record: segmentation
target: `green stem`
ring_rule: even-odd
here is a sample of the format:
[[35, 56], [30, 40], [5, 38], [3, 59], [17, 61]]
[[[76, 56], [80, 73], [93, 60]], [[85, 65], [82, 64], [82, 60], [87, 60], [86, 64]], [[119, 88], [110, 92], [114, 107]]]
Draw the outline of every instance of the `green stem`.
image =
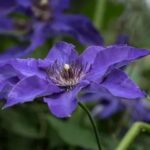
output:
[[106, 1], [108, 0], [97, 0], [96, 6], [95, 13], [94, 21], [95, 25], [98, 29], [102, 28], [103, 24], [103, 20], [106, 6]]
[[95, 135], [97, 143], [99, 150], [102, 150], [99, 139], [99, 136], [97, 128], [93, 118], [90, 113], [88, 109], [85, 105], [80, 102], [78, 102], [79, 106], [86, 112], [92, 125]]
[[150, 125], [146, 123], [140, 122], [138, 122], [134, 124], [133, 125], [129, 131], [127, 133], [119, 145], [116, 150], [127, 150], [131, 144], [133, 142], [140, 132], [146, 132], [146, 131], [150, 132]]

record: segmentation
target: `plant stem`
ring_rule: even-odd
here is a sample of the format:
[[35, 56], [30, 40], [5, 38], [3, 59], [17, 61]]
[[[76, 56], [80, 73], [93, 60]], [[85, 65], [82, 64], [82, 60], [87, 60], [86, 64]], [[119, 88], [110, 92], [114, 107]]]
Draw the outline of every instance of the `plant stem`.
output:
[[90, 113], [88, 109], [85, 105], [80, 102], [78, 102], [79, 106], [86, 112], [92, 125], [95, 135], [97, 143], [99, 150], [102, 150], [99, 139], [99, 136], [97, 128], [93, 118]]
[[133, 142], [140, 132], [146, 132], [146, 131], [150, 132], [150, 125], [146, 123], [140, 122], [138, 122], [134, 124], [133, 125], [129, 131], [127, 133], [119, 145], [116, 150], [127, 150], [131, 144]]
[[103, 20], [106, 6], [106, 1], [108, 0], [97, 0], [95, 11], [95, 15], [94, 20], [95, 25], [98, 29], [102, 28], [103, 24]]

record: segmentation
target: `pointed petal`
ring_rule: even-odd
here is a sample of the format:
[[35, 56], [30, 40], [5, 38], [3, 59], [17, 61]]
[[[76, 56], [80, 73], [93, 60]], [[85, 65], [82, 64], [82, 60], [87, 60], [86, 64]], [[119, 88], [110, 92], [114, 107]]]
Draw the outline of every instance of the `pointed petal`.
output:
[[18, 75], [19, 73], [25, 76], [31, 76], [36, 75], [42, 78], [45, 78], [45, 73], [38, 68], [38, 62], [37, 60], [32, 58], [27, 58], [29, 59], [14, 59], [10, 61], [10, 64], [8, 61], [8, 65], [9, 63], [12, 67], [13, 66], [14, 69], [18, 71]]
[[15, 0], [19, 3], [18, 4], [24, 7], [31, 7], [32, 3], [32, 1], [30, 0]]
[[46, 41], [47, 35], [47, 31], [45, 31], [46, 27], [46, 24], [44, 23], [38, 23], [37, 22], [33, 23], [34, 25], [33, 29], [34, 31], [30, 36], [30, 45], [26, 48], [24, 52], [24, 56], [28, 56], [30, 54], [34, 51]]
[[89, 46], [89, 47], [84, 50], [84, 51], [80, 56], [80, 58], [84, 64], [87, 64], [92, 65], [93, 64], [95, 59], [97, 55], [100, 51], [104, 50], [104, 47], [98, 46]]
[[127, 74], [126, 74], [120, 70], [115, 69], [115, 70], [112, 71], [103, 82], [101, 85], [102, 86], [112, 93], [112, 95], [119, 97], [130, 99], [143, 98], [145, 95], [145, 93], [141, 91], [139, 87], [130, 79], [128, 78]]
[[2, 17], [0, 17], [0, 33], [3, 34], [3, 33], [6, 34], [11, 32], [15, 30], [14, 26], [14, 22], [13, 19]]
[[0, 15], [6, 15], [12, 12], [15, 8], [17, 4], [16, 5], [16, 0], [1, 0], [0, 3]]
[[96, 57], [96, 58], [91, 71], [89, 75], [89, 79], [92, 80], [99, 80], [103, 77], [105, 73], [109, 72], [114, 68], [119, 68], [126, 65], [131, 62], [145, 56], [150, 55], [150, 51], [149, 50], [141, 49], [136, 48], [124, 45], [120, 45], [116, 46], [111, 46], [106, 48], [102, 51], [100, 51]]
[[75, 48], [75, 46], [66, 42], [59, 42], [53, 46], [46, 58], [52, 61], [56, 61], [57, 59], [57, 62], [62, 63], [69, 63], [69, 62], [74, 60], [77, 59], [78, 55], [74, 48]]
[[8, 64], [4, 64], [0, 65], [0, 81], [3, 81], [13, 77], [19, 76], [17, 70], [14, 69], [12, 65]]
[[53, 30], [54, 30], [59, 34], [65, 34], [70, 35], [74, 37], [82, 43], [88, 45], [103, 45], [103, 39], [100, 35], [99, 33], [94, 27], [91, 22], [87, 17], [80, 15], [60, 15], [56, 17], [56, 21], [54, 22], [53, 22], [52, 26]]
[[0, 61], [4, 61], [2, 62], [10, 60], [13, 58], [25, 57], [23, 56], [25, 56], [24, 51], [25, 53], [25, 48], [23, 47], [12, 47], [7, 49], [2, 53], [0, 55]]
[[59, 12], [63, 12], [62, 11], [69, 8], [70, 4], [70, 1], [72, 0], [51, 0], [50, 4], [53, 9], [55, 12], [55, 13]]
[[49, 96], [51, 97], [44, 98], [44, 100], [48, 105], [49, 108], [53, 115], [55, 115], [55, 116], [60, 118], [69, 117], [76, 108], [78, 103], [77, 100], [77, 96], [80, 91], [85, 85], [80, 85], [76, 87], [73, 90], [55, 95]]
[[15, 84], [17, 84], [17, 83], [19, 80], [19, 78], [15, 77], [11, 77], [13, 78], [10, 78], [6, 80], [0, 80], [0, 99], [7, 99], [8, 94]]
[[60, 92], [60, 89], [54, 85], [44, 80], [39, 78], [36, 76], [31, 76], [26, 78], [25, 78], [16, 84], [12, 89], [8, 95], [7, 102], [4, 107], [4, 108], [12, 106], [19, 103], [25, 103], [23, 102], [33, 101], [35, 98], [43, 96], [52, 94], [58, 92]]

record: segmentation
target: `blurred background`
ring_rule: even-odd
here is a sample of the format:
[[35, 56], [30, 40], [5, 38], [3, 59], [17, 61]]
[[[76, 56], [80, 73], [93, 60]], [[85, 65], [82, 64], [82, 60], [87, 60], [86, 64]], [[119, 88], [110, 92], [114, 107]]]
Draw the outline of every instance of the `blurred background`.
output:
[[[47, 106], [39, 100], [32, 102], [15, 106], [11, 108], [3, 110], [0, 110], [0, 150], [78, 150], [87, 149], [96, 150], [97, 148], [92, 128], [87, 116], [79, 107], [70, 119], [55, 119], [49, 112]], [[104, 39], [106, 45], [117, 44], [121, 38], [127, 44], [137, 47], [150, 49], [150, 0], [76, 0], [72, 0], [71, 8], [67, 11], [70, 13], [77, 14], [82, 14], [88, 16], [95, 26], [100, 32]], [[116, 109], [104, 116], [103, 112], [109, 110], [113, 104], [111, 100], [103, 99], [98, 103], [98, 107], [95, 109], [95, 103], [87, 104], [96, 120], [100, 135], [100, 139], [103, 146], [104, 150], [111, 150], [115, 149], [122, 138], [135, 121], [142, 121], [150, 123], [150, 105], [148, 100], [142, 100], [138, 103], [129, 101], [125, 102], [123, 100], [117, 103]], [[139, 61], [130, 65], [126, 70], [132, 79], [138, 83], [143, 90], [150, 94], [150, 57], [147, 57]], [[150, 136], [146, 133], [142, 133], [136, 139], [134, 143], [130, 146], [130, 150], [148, 150], [150, 146], [150, 141], [149, 143]], [[50, 39], [45, 45], [38, 48], [32, 55], [37, 58], [41, 57], [42, 58], [46, 55], [52, 44], [60, 39]], [[5, 50], [5, 49], [18, 43], [19, 41], [11, 37], [1, 35], [0, 38], [1, 52]], [[64, 37], [59, 37], [63, 40], [69, 41], [75, 44], [80, 53], [85, 47], [72, 38]], [[4, 102], [0, 101], [0, 106], [3, 106]], [[41, 49], [45, 49], [42, 52]]]

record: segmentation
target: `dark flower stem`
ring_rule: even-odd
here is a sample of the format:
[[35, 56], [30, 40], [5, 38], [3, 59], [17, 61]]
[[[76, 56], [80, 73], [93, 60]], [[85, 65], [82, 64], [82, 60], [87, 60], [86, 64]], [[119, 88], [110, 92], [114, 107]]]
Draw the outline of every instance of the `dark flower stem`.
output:
[[92, 125], [95, 135], [97, 143], [99, 150], [102, 150], [99, 139], [99, 136], [97, 128], [93, 118], [90, 113], [88, 109], [85, 105], [80, 102], [78, 102], [79, 106], [86, 112]]
[[134, 123], [130, 130], [129, 130], [123, 139], [120, 143], [116, 150], [125, 150], [130, 149], [128, 148], [132, 145], [131, 144], [139, 134], [139, 133], [144, 132], [149, 132], [150, 134], [150, 125], [146, 123], [141, 122], [138, 122]]

